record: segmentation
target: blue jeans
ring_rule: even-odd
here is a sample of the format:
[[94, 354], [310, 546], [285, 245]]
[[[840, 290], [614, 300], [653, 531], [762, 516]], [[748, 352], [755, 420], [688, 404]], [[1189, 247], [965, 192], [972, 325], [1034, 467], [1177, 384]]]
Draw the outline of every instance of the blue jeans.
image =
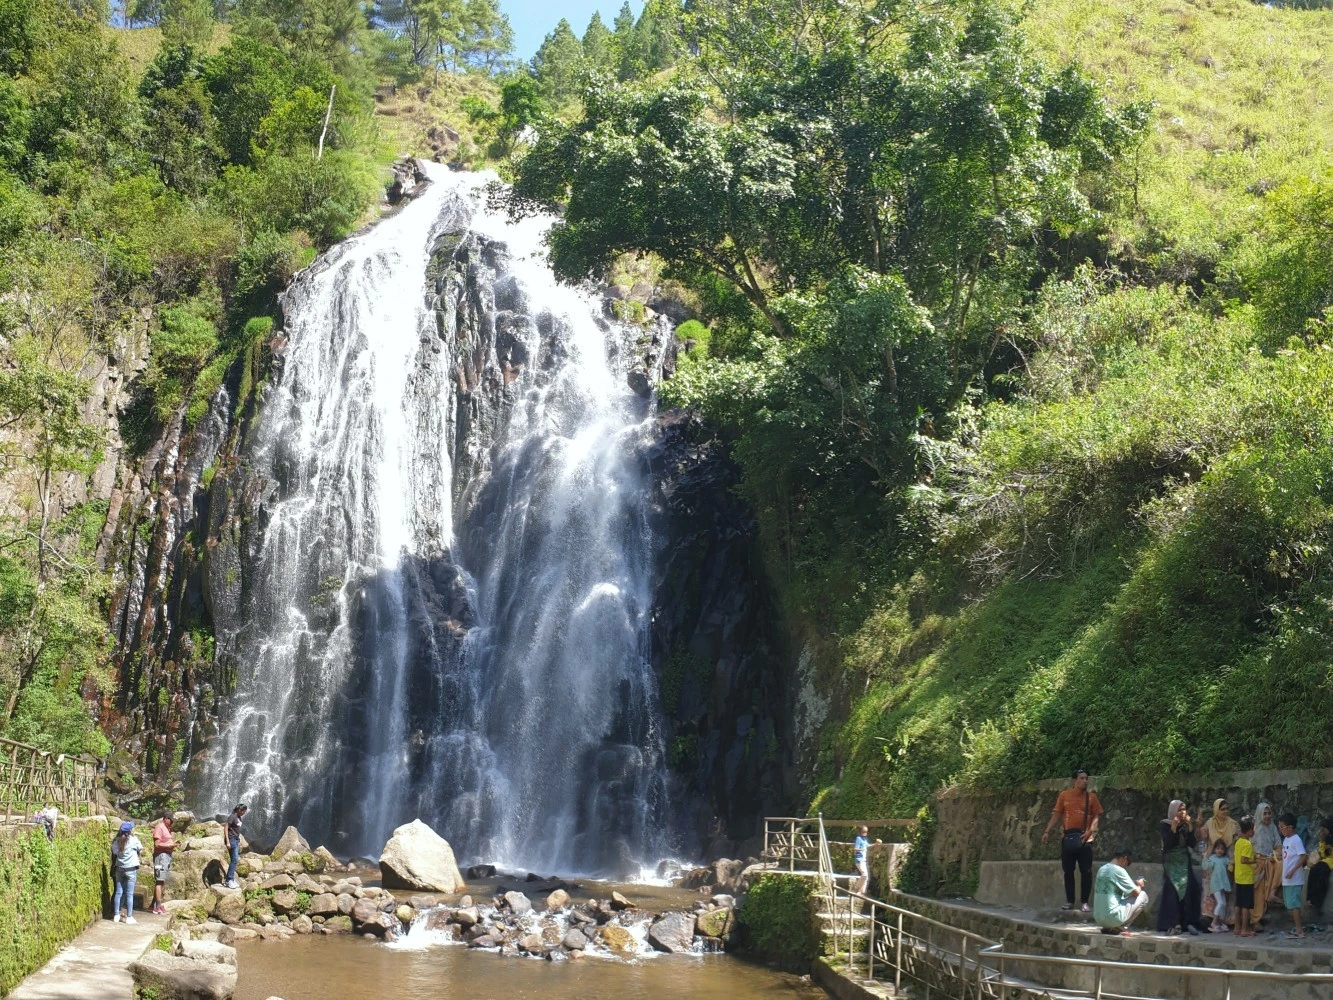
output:
[[113, 896], [113, 914], [120, 914], [122, 898], [124, 898], [127, 916], [132, 917], [134, 908], [134, 892], [137, 880], [138, 870], [135, 869], [127, 872], [119, 872], [114, 876], [115, 886]]
[[230, 862], [227, 872], [227, 883], [234, 881], [238, 863], [239, 851], [239, 841], [229, 841]]

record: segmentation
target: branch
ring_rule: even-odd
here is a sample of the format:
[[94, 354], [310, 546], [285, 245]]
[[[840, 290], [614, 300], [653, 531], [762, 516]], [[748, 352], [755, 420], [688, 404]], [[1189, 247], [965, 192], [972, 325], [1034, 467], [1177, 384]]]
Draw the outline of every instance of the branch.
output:
[[336, 87], [335, 83], [331, 89], [318, 147], [317, 162], [322, 161], [322, 155], [327, 131], [330, 121]]

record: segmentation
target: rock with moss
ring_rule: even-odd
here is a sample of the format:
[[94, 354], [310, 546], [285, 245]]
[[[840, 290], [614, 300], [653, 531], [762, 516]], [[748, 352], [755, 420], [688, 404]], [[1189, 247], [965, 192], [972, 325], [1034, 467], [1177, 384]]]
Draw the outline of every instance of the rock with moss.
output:
[[130, 965], [136, 998], [158, 1000], [230, 1000], [236, 989], [237, 973], [235, 965], [170, 954], [162, 950], [151, 949]]

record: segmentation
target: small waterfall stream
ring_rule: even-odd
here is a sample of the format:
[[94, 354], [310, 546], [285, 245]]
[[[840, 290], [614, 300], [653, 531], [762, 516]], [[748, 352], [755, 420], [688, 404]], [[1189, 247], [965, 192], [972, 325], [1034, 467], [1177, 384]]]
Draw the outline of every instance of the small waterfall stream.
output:
[[600, 299], [557, 283], [542, 259], [541, 236], [551, 219], [510, 220], [486, 207], [485, 177], [432, 169], [432, 185], [398, 213], [336, 248], [295, 280], [285, 299], [287, 349], [247, 453], [248, 474], [263, 485], [260, 544], [234, 645], [240, 676], [222, 731], [206, 752], [202, 798], [219, 812], [244, 799], [266, 831], [294, 822], [311, 840], [375, 855], [394, 827], [419, 815], [450, 841], [462, 858], [552, 871], [625, 873], [662, 855], [666, 787], [656, 687], [648, 650], [654, 550], [647, 511], [651, 485], [642, 454], [654, 417], [652, 400], [633, 393], [626, 380], [643, 330], [603, 319]]

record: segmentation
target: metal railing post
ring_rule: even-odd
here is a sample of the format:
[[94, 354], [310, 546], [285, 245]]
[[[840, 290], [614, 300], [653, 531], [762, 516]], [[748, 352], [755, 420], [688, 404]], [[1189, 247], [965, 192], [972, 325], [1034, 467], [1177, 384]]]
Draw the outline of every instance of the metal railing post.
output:
[[1224, 1000], [1231, 1000], [1232, 992], [1232, 978], [1229, 973], [1224, 973], [1225, 993]]
[[789, 873], [794, 872], [796, 824], [794, 819], [790, 821], [790, 837], [788, 846], [789, 866]]
[[1102, 1000], [1103, 976], [1103, 969], [1100, 965], [1096, 967], [1095, 976], [1095, 1000]]
[[[932, 957], [932, 945], [933, 931], [931, 923], [927, 923], [926, 928], [926, 932], [924, 956], [924, 966], [927, 971], [929, 970]], [[929, 974], [925, 978], [925, 999], [929, 1000], [931, 992], [931, 984]]]
[[875, 928], [876, 924], [876, 913], [878, 904], [872, 900], [870, 907], [870, 921], [867, 930], [867, 978], [874, 980], [874, 976], [873, 969]]
[[901, 986], [902, 952], [903, 915], [901, 911], [897, 912], [896, 928], [895, 951], [895, 963], [894, 984], [895, 990], [899, 990]]

